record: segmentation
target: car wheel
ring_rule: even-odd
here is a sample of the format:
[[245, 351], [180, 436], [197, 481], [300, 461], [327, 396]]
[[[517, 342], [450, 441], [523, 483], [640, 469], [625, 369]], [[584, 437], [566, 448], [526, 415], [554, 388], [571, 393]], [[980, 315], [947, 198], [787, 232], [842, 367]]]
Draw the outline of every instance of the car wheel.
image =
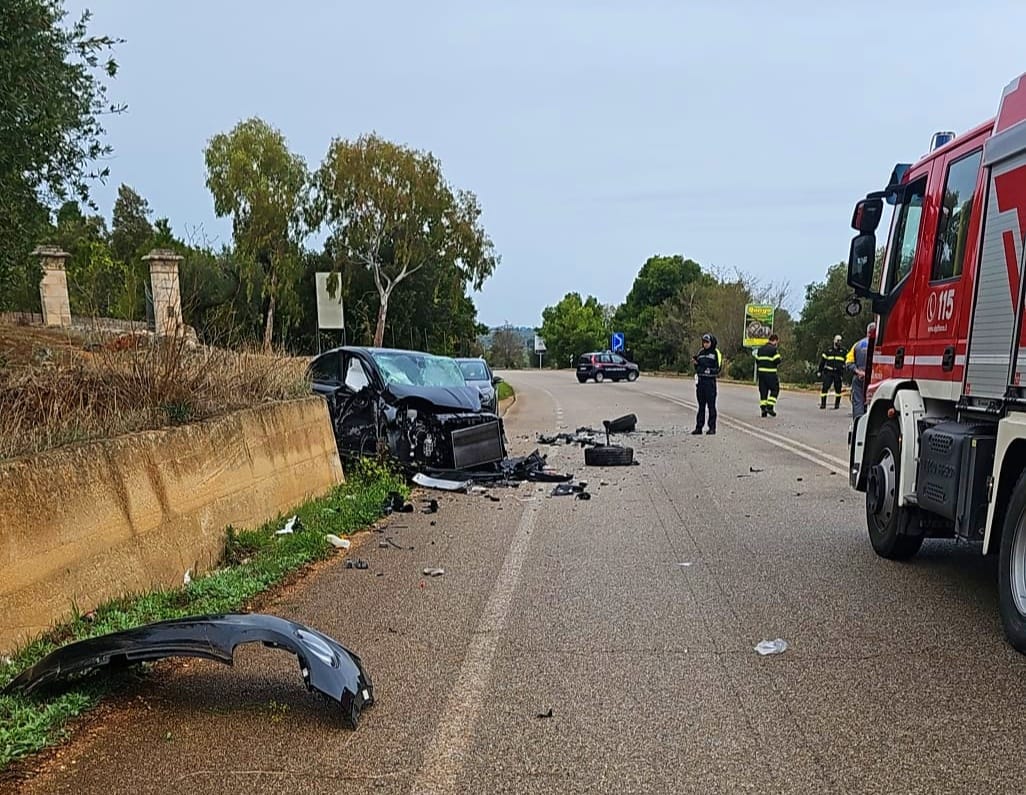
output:
[[866, 517], [871, 543], [877, 554], [887, 559], [904, 560], [912, 557], [919, 549], [924, 538], [921, 533], [913, 535], [909, 532], [917, 518], [915, 510], [907, 506], [902, 507], [897, 505], [900, 486], [900, 445], [898, 428], [896, 422], [887, 422], [880, 430], [871, 460], [866, 492]]
[[632, 370], [628, 372], [627, 377], [628, 382], [632, 382], [636, 381], [638, 377], [638, 373]]
[[609, 446], [597, 446], [584, 449], [585, 465], [590, 466], [598, 466], [602, 467], [615, 466], [629, 466], [633, 464], [633, 448], [614, 445]]
[[578, 382], [582, 384], [586, 383], [587, 379], [588, 378], [578, 376], [577, 378]]
[[1010, 644], [1019, 652], [1026, 653], [1026, 471], [1016, 482], [1005, 517], [1001, 539], [999, 562], [999, 611], [1006, 636]]
[[595, 373], [594, 377], [595, 383], [602, 383], [604, 379], [604, 373], [600, 371]]

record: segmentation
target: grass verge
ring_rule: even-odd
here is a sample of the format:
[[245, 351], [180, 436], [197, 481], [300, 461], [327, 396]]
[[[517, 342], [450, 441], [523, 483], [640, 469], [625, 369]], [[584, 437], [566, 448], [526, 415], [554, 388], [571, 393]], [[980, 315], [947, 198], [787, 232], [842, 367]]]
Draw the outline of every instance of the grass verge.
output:
[[503, 381], [498, 384], [496, 389], [497, 397], [499, 401], [505, 400], [513, 397], [515, 393], [513, 388], [507, 381]]
[[[409, 495], [403, 478], [379, 463], [365, 462], [355, 469], [348, 482], [333, 489], [328, 496], [307, 503], [295, 512], [303, 528], [292, 534], [277, 536], [273, 533], [284, 525], [283, 516], [254, 531], [227, 531], [222, 567], [181, 587], [117, 599], [59, 626], [17, 651], [9, 661], [0, 661], [0, 689], [17, 674], [63, 644], [157, 621], [193, 615], [239, 611], [255, 596], [308, 563], [330, 556], [335, 550], [325, 539], [326, 534], [345, 535], [365, 527], [382, 516], [382, 506], [390, 490]], [[66, 736], [66, 722], [92, 707], [116, 686], [117, 680], [94, 677], [62, 692], [28, 698], [20, 696], [0, 696], [0, 773], [16, 760], [60, 741]]]

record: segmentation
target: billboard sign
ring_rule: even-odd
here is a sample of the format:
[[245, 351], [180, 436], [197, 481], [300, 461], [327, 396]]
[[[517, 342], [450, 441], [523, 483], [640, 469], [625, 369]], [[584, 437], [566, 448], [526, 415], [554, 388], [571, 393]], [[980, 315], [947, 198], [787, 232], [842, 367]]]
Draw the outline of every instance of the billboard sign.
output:
[[768, 343], [768, 338], [773, 329], [774, 309], [773, 305], [755, 304], [748, 304], [745, 308], [743, 347], [756, 348]]

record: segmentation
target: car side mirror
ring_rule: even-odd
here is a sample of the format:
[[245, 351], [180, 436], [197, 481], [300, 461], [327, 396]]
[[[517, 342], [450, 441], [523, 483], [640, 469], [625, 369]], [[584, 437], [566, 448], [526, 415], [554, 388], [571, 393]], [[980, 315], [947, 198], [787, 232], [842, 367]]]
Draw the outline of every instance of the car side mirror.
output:
[[494, 375], [492, 378], [491, 382], [493, 386], [495, 386], [503, 382], [502, 376]]

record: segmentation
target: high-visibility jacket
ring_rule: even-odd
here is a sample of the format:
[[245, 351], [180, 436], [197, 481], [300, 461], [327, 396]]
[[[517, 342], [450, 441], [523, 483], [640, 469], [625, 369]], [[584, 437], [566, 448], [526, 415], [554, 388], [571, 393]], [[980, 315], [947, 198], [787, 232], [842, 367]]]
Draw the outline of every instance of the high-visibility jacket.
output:
[[868, 352], [868, 338], [863, 338], [854, 344], [848, 352], [845, 361], [846, 368], [849, 372], [853, 373], [857, 370], [865, 371]]
[[818, 369], [821, 376], [825, 372], [841, 374], [845, 368], [846, 357], [843, 352], [843, 349], [835, 345], [826, 351], [822, 353]]
[[722, 354], [717, 347], [700, 350], [695, 356], [696, 364], [696, 374], [701, 378], [716, 378], [720, 373], [722, 365]]
[[759, 374], [776, 374], [781, 360], [781, 355], [779, 354], [777, 346], [771, 343], [767, 343], [758, 349], [755, 357]]

